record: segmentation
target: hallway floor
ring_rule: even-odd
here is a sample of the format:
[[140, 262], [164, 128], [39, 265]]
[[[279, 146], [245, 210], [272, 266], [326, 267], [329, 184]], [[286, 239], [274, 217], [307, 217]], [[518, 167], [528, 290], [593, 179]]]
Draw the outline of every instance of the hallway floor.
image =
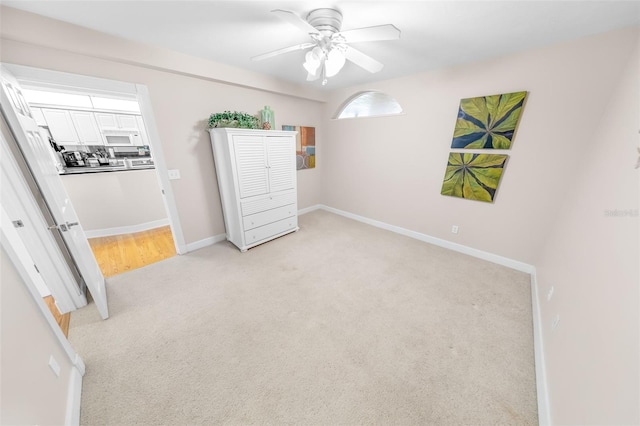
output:
[[[176, 255], [175, 247], [170, 227], [167, 226], [131, 234], [124, 234], [88, 239], [94, 255], [103, 274], [106, 278], [160, 261]], [[68, 336], [70, 313], [60, 314], [51, 295], [44, 298], [44, 300], [65, 335]]]
[[106, 278], [135, 269], [172, 257], [176, 255], [175, 247], [170, 227], [166, 226], [132, 234], [123, 234], [104, 237], [92, 238], [88, 240], [94, 254], [102, 272]]

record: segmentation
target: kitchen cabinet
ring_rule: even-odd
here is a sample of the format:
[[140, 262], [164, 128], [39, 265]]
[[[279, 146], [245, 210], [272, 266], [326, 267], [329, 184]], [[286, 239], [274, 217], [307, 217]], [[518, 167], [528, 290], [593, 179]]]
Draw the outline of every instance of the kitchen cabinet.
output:
[[139, 131], [136, 118], [135, 115], [124, 114], [104, 113], [101, 112], [95, 113], [95, 117], [98, 123], [100, 130], [118, 130]]
[[149, 140], [147, 131], [143, 121], [142, 116], [136, 116], [137, 126], [139, 130], [139, 132], [140, 138], [136, 141], [140, 141], [135, 144], [141, 146], [147, 145], [148, 147], [149, 143]]
[[118, 127], [116, 119], [115, 114], [109, 113], [95, 113], [95, 117], [98, 123], [101, 130], [106, 129], [117, 129]]
[[81, 143], [87, 145], [103, 145], [104, 143], [102, 136], [98, 128], [94, 113], [85, 111], [70, 111], [70, 116], [78, 136]]
[[120, 129], [125, 130], [134, 130], [138, 131], [139, 130], [137, 125], [136, 116], [130, 115], [116, 114], [116, 120]]
[[284, 235], [298, 230], [297, 215], [297, 189], [295, 156], [296, 132], [288, 131], [274, 131], [222, 128], [210, 129], [214, 158], [224, 217], [227, 239], [242, 251]]
[[50, 132], [54, 140], [60, 145], [77, 145], [81, 144], [80, 140], [73, 124], [69, 110], [43, 108], [42, 111]]
[[47, 126], [47, 122], [46, 121], [41, 108], [31, 108], [31, 111], [34, 118], [38, 126]]

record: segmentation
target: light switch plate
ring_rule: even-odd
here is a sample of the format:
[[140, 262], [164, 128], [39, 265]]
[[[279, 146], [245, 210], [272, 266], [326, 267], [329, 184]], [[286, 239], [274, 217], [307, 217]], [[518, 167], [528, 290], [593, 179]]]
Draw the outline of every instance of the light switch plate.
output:
[[168, 170], [168, 176], [169, 180], [176, 180], [180, 179], [180, 171], [177, 169], [170, 169], [172, 170]]
[[59, 377], [60, 373], [60, 367], [58, 363], [53, 356], [51, 354], [48, 365], [56, 376]]

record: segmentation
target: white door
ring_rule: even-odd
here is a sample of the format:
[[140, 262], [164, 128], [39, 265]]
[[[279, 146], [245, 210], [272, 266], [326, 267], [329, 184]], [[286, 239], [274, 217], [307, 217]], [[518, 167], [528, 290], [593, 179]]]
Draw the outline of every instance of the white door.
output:
[[38, 288], [41, 296], [52, 295], [61, 314], [69, 312], [88, 303], [79, 286], [69, 289], [69, 283], [78, 282], [56, 243], [54, 234], [47, 229], [48, 224], [40, 211], [37, 201], [31, 195], [31, 191], [9, 146], [8, 140], [11, 136], [4, 120], [0, 119], [0, 182], [0, 203], [7, 219], [11, 222], [22, 244], [29, 248], [28, 253], [19, 260], [28, 272], [35, 273], [34, 282]]
[[268, 155], [268, 164], [270, 192], [276, 192], [295, 188], [296, 171], [296, 167], [295, 163], [296, 159], [295, 144], [295, 138], [291, 137], [273, 136], [266, 136], [267, 141], [266, 143]]
[[49, 143], [42, 138], [37, 125], [23, 96], [19, 84], [13, 75], [3, 65], [1, 70], [2, 80], [2, 110], [27, 161], [37, 183], [60, 230], [66, 244], [90, 292], [103, 319], [108, 318], [108, 310], [105, 280], [94, 257], [76, 213], [66, 192], [55, 166], [51, 161], [49, 153], [50, 149]]
[[237, 172], [238, 186], [241, 199], [242, 198], [265, 194], [269, 193], [267, 165], [264, 142], [262, 136], [254, 136], [232, 135], [235, 154]]

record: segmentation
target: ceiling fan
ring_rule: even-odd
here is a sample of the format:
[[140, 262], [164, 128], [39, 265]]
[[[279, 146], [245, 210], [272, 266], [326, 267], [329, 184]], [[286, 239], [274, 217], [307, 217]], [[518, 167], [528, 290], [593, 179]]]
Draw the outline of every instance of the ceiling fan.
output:
[[271, 11], [278, 16], [309, 35], [312, 41], [288, 47], [252, 57], [251, 60], [256, 61], [262, 60], [286, 53], [301, 50], [311, 49], [305, 56], [304, 68], [308, 71], [307, 82], [322, 79], [322, 85], [327, 84], [327, 78], [334, 76], [341, 70], [347, 60], [372, 73], [379, 72], [385, 65], [349, 45], [351, 43], [390, 40], [396, 40], [400, 38], [400, 30], [391, 24], [381, 25], [340, 32], [343, 16], [337, 9], [321, 8], [312, 11], [307, 15], [306, 20], [291, 11], [277, 9]]

